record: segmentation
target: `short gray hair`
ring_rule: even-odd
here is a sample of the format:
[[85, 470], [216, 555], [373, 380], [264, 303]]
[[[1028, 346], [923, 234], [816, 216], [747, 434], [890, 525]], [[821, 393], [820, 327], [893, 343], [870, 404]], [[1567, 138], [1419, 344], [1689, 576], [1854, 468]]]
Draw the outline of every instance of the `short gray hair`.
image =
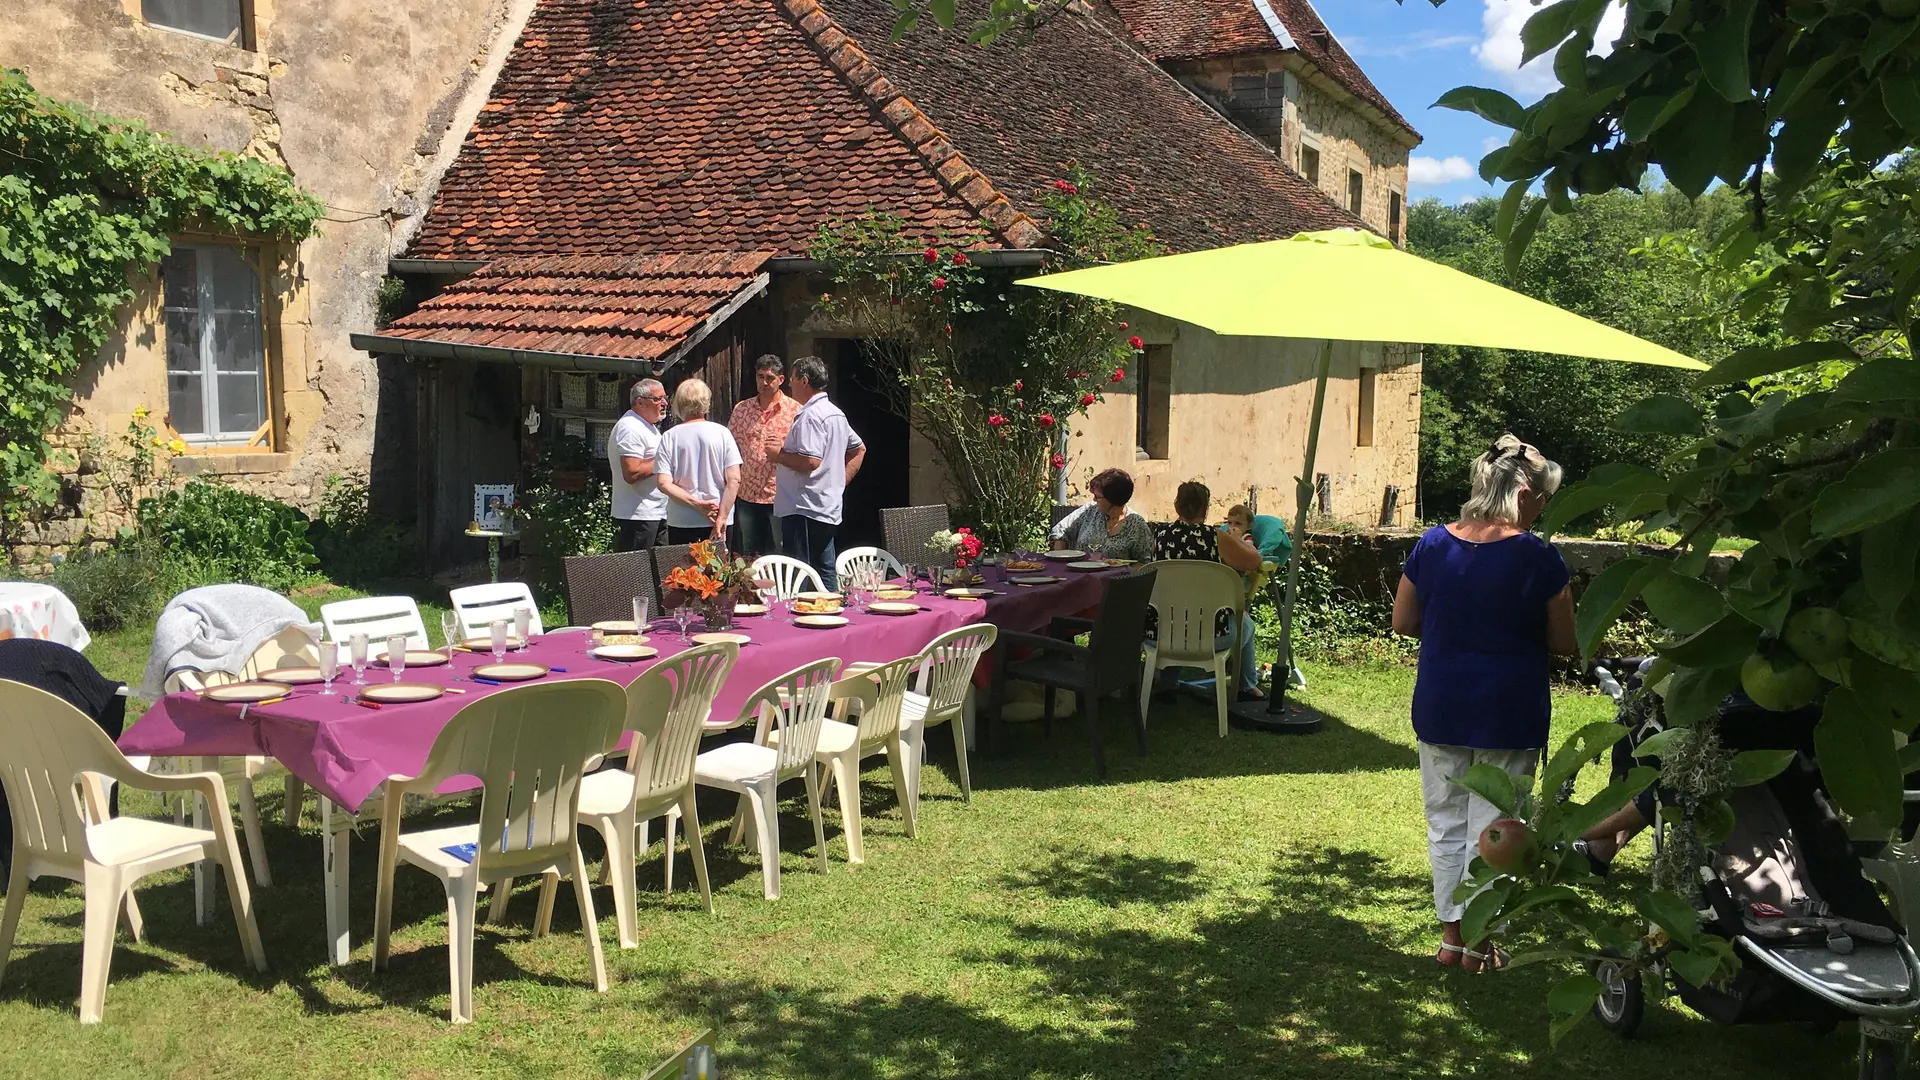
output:
[[656, 391], [664, 392], [664, 386], [659, 380], [652, 378], [644, 378], [634, 383], [630, 390], [630, 405], [636, 405], [643, 396], [651, 396], [651, 392]]
[[1509, 433], [1497, 439], [1488, 452], [1475, 459], [1472, 465], [1472, 494], [1460, 511], [1461, 520], [1497, 522], [1519, 526], [1519, 495], [1524, 490], [1548, 496], [1557, 491], [1562, 479], [1561, 466], [1543, 456], [1538, 449]]
[[710, 412], [712, 398], [711, 391], [705, 382], [697, 378], [688, 378], [679, 383], [673, 395], [672, 403], [675, 415], [683, 421], [695, 416], [704, 417]]
[[757, 358], [754, 365], [756, 374], [770, 370], [781, 371], [784, 375], [786, 364], [777, 354], [768, 353], [762, 355]]
[[791, 375], [795, 378], [805, 378], [811, 388], [820, 392], [827, 388], [829, 377], [825, 363], [818, 356], [804, 356], [794, 360], [791, 365]]

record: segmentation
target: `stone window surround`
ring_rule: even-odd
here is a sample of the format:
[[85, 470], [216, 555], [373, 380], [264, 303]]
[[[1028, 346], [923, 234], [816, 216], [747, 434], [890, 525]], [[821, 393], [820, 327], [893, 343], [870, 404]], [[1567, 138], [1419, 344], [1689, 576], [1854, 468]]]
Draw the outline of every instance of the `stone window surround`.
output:
[[1314, 174], [1323, 174], [1325, 162], [1325, 151], [1320, 138], [1302, 128], [1299, 135], [1296, 151], [1296, 171], [1320, 189], [1324, 176], [1309, 174], [1306, 165], [1306, 153], [1310, 150], [1316, 156]]
[[[281, 300], [271, 284], [278, 247], [270, 241], [216, 234], [190, 233], [174, 237], [175, 242], [207, 245], [223, 244], [247, 249], [258, 274], [263, 363], [266, 375], [265, 402], [268, 421], [265, 444], [211, 446], [190, 444], [186, 453], [171, 456], [168, 468], [176, 475], [238, 475], [280, 472], [292, 469], [295, 455], [279, 448], [287, 420], [282, 394], [284, 377], [279, 364], [280, 321], [283, 315]], [[161, 424], [169, 438], [178, 436], [161, 416]], [[160, 315], [161, 322], [153, 329], [164, 336], [164, 315]], [[165, 363], [164, 346], [159, 361]], [[158, 265], [153, 268], [157, 282]]]

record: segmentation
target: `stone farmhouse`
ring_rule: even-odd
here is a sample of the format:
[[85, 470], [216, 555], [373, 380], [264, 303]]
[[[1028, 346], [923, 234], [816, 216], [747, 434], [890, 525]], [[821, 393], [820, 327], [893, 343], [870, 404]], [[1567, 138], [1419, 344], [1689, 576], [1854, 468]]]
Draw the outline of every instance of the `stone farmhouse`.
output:
[[[56, 0], [29, 6], [0, 45], [0, 65], [24, 68], [40, 90], [204, 144], [281, 162], [329, 207], [321, 235], [290, 251], [246, 237], [183, 236], [169, 261], [145, 279], [117, 337], [79, 377], [67, 436], [120, 428], [140, 404], [163, 416], [191, 449], [171, 464], [310, 506], [331, 473], [368, 473], [377, 512], [418, 520], [430, 564], [470, 558], [471, 485], [521, 481], [544, 447], [569, 434], [602, 448], [632, 378], [699, 374], [715, 386], [716, 418], [751, 389], [750, 362], [762, 352], [821, 355], [836, 367], [837, 397], [872, 444], [902, 448], [873, 458], [849, 497], [849, 541], [862, 541], [878, 506], [945, 500], [943, 467], [862, 382], [860, 329], [822, 324], [811, 302], [825, 286], [806, 248], [824, 220], [878, 210], [900, 213], [915, 229], [976, 233], [983, 261], [1013, 268], [1041, 266], [1048, 243], [1037, 194], [1074, 161], [1098, 176], [1103, 196], [1179, 251], [1281, 237], [1303, 229], [1365, 226], [1403, 242], [1407, 154], [1419, 138], [1327, 31], [1307, 0], [1206, 0], [1171, 11], [1133, 0], [1075, 1], [1024, 44], [1005, 39], [983, 49], [930, 29], [888, 42], [895, 12], [888, 0], [454, 0], [397, 8], [355, 0]], [[1071, 477], [1119, 464], [1138, 478], [1137, 508], [1163, 519], [1180, 480], [1202, 478], [1225, 500], [1258, 487], [1265, 510], [1286, 511], [1300, 462], [1316, 348], [1302, 341], [1230, 339], [1143, 315], [1132, 324], [1150, 346], [1121, 388], [1077, 426]], [[1375, 524], [1391, 487], [1408, 493], [1387, 516], [1409, 522], [1417, 461], [1420, 371], [1417, 346], [1338, 345], [1319, 460], [1324, 501], [1335, 517]], [[31, 538], [43, 546], [72, 542], [94, 505], [82, 475], [69, 517]], [[252, 336], [198, 332], [216, 314], [240, 313]]]

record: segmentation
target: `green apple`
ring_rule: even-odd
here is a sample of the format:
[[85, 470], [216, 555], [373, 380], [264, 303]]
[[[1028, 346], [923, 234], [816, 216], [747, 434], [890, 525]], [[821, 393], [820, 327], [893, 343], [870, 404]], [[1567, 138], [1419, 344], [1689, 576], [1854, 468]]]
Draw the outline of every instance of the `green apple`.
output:
[[1741, 669], [1741, 685], [1747, 696], [1763, 709], [1780, 712], [1792, 711], [1811, 704], [1820, 693], [1824, 683], [1809, 663], [1797, 658], [1783, 660], [1755, 653], [1746, 660]]
[[1817, 606], [1804, 608], [1792, 613], [1785, 623], [1782, 639], [1795, 654], [1810, 664], [1824, 664], [1838, 660], [1846, 654], [1849, 644], [1849, 625], [1846, 617], [1833, 608]]

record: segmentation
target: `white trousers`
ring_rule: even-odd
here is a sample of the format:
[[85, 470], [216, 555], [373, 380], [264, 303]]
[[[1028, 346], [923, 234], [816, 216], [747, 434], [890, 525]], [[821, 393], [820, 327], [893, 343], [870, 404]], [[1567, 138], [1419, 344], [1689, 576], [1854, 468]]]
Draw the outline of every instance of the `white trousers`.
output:
[[1515, 776], [1533, 776], [1540, 762], [1540, 750], [1487, 750], [1419, 742], [1418, 748], [1436, 911], [1441, 922], [1458, 922], [1466, 904], [1453, 901], [1454, 891], [1466, 877], [1467, 867], [1477, 850], [1478, 837], [1485, 827], [1501, 815], [1493, 805], [1450, 781], [1464, 775], [1473, 764], [1489, 763]]

